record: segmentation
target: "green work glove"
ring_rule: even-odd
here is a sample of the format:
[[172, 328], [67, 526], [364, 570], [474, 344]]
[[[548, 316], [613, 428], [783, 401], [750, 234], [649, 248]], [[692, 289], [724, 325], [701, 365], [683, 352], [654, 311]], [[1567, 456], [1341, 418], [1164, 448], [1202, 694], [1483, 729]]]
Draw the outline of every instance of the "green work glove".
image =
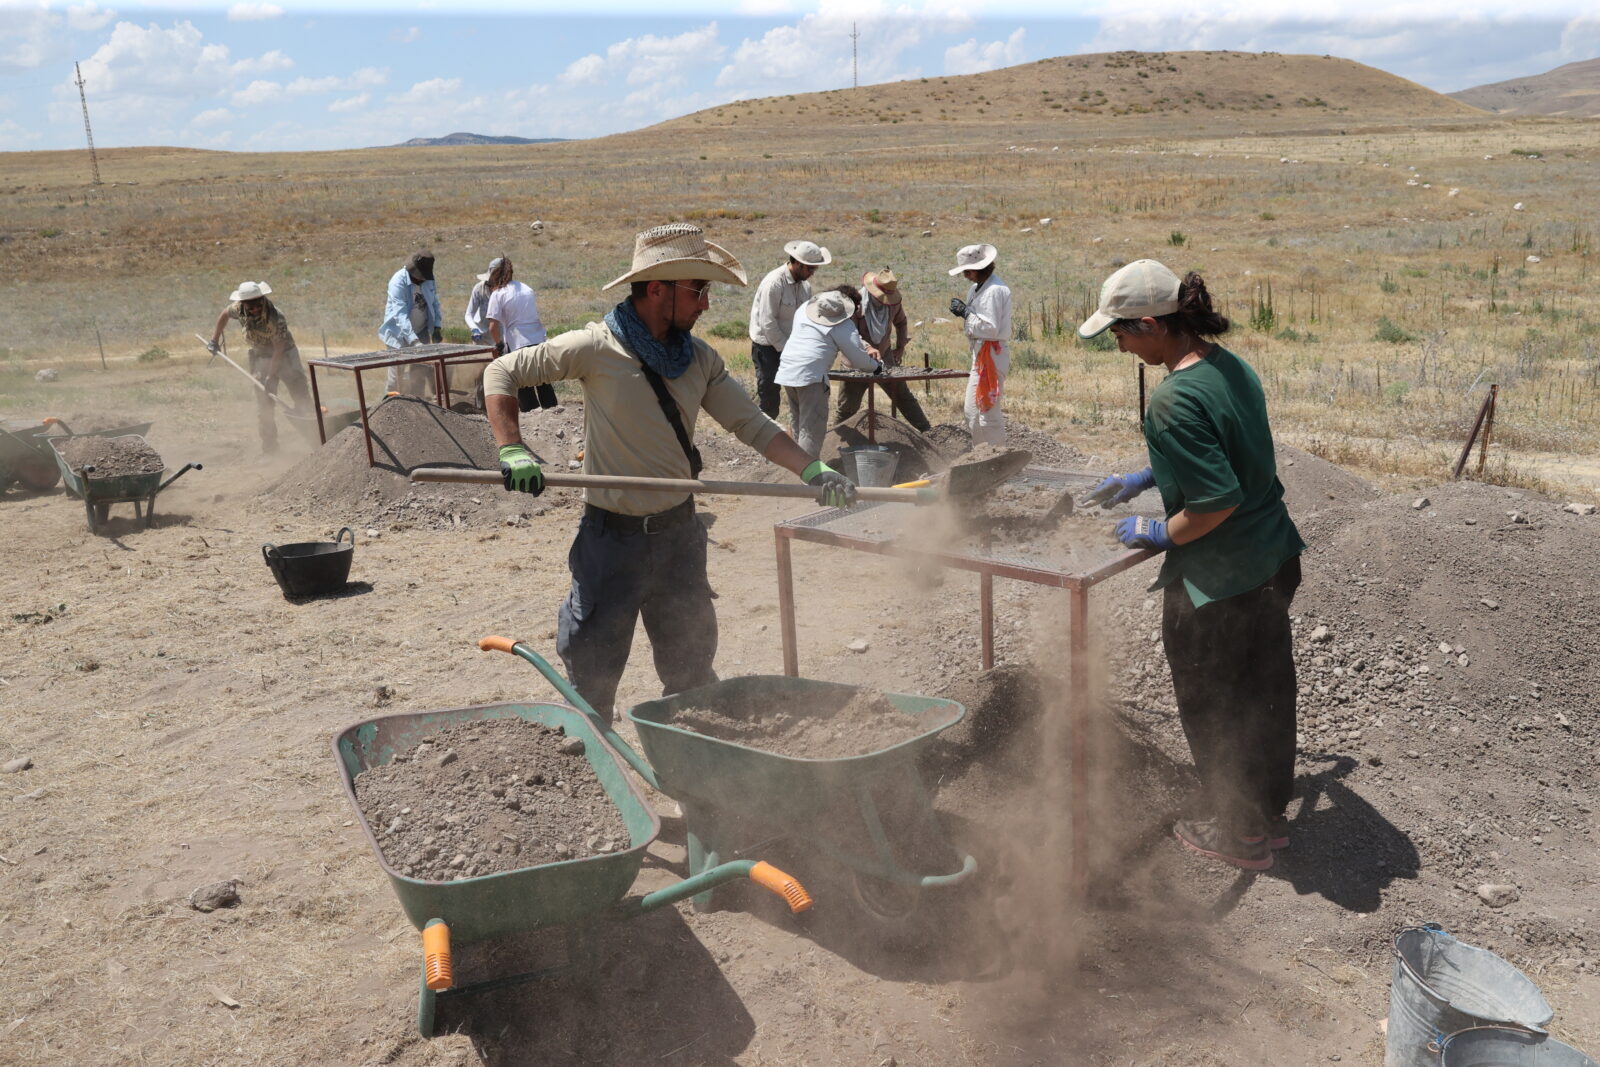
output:
[[500, 468], [505, 489], [509, 491], [520, 491], [535, 495], [541, 494], [545, 486], [541, 467], [523, 444], [512, 444], [499, 447]]
[[801, 475], [803, 482], [818, 489], [817, 502], [824, 507], [847, 508], [854, 505], [856, 497], [856, 486], [847, 478], [818, 459], [805, 468]]

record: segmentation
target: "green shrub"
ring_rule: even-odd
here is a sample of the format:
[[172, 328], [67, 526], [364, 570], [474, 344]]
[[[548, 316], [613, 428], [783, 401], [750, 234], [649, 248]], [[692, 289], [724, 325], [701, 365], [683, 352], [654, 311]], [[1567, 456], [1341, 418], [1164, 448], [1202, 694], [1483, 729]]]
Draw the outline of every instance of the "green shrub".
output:
[[1410, 382], [1399, 381], [1390, 383], [1384, 386], [1383, 391], [1385, 398], [1391, 403], [1397, 406], [1402, 405], [1411, 388]]
[[1390, 274], [1386, 273], [1380, 279], [1378, 284], [1381, 291], [1387, 294], [1397, 293], [1400, 287], [1394, 280]]
[[170, 358], [170, 353], [162, 347], [152, 347], [141, 353], [136, 357], [139, 362], [150, 363], [164, 361]]
[[1189, 237], [1180, 231], [1172, 231], [1167, 239], [1167, 243], [1171, 246], [1176, 247], [1180, 247], [1184, 245]]
[[465, 325], [444, 327], [442, 331], [443, 342], [453, 344], [472, 344], [472, 338], [470, 330]]
[[47, 228], [39, 231], [39, 237], [48, 239], [59, 236], [63, 231], [58, 228]]
[[1091, 338], [1085, 339], [1079, 336], [1074, 332], [1078, 344], [1093, 351], [1111, 351], [1116, 350], [1117, 346], [1114, 334], [1109, 329]]
[[1013, 365], [1028, 370], [1055, 370], [1059, 368], [1059, 362], [1046, 354], [1037, 351], [1030, 346], [1020, 348], [1013, 356]]
[[748, 323], [742, 320], [727, 320], [710, 327], [706, 332], [713, 337], [723, 339], [737, 339], [748, 336]]
[[1417, 336], [1394, 323], [1386, 316], [1379, 319], [1378, 326], [1373, 338], [1375, 340], [1393, 344], [1400, 344], [1413, 342], [1417, 340]]

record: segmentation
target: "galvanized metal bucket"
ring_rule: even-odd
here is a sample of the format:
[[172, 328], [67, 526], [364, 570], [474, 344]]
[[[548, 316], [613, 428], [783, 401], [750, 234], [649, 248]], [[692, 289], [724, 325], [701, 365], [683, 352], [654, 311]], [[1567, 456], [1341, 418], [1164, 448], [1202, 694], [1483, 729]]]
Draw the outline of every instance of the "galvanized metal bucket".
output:
[[888, 487], [894, 485], [894, 475], [900, 457], [894, 452], [885, 448], [880, 449], [858, 449], [854, 451], [854, 462], [857, 478], [857, 484], [863, 487]]
[[1394, 938], [1394, 961], [1384, 1067], [1439, 1067], [1439, 1052], [1449, 1034], [1486, 1025], [1510, 1025], [1545, 1037], [1543, 1028], [1553, 1016], [1553, 1009], [1528, 977], [1495, 953], [1460, 942], [1434, 923], [1402, 930]]
[[1574, 1048], [1547, 1035], [1509, 1027], [1477, 1027], [1453, 1034], [1443, 1043], [1440, 1067], [1600, 1067], [1593, 1059]]

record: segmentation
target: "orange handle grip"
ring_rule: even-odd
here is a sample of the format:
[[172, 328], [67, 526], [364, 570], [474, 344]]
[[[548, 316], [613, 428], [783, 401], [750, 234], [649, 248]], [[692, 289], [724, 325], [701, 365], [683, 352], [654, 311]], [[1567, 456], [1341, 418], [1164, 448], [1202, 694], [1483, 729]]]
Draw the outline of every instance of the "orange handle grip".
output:
[[42, 425], [48, 427], [61, 424], [61, 420], [55, 417], [45, 417], [42, 421]]
[[441, 920], [430, 920], [422, 932], [425, 981], [428, 989], [438, 992], [450, 989], [453, 984], [453, 969], [448, 926]]
[[513, 651], [516, 641], [507, 637], [493, 635], [480, 638], [478, 645], [481, 651], [499, 651], [509, 653]]
[[758, 861], [749, 873], [750, 880], [783, 898], [793, 914], [799, 914], [810, 909], [813, 904], [812, 898], [798, 880], [765, 861]]
[[901, 489], [917, 489], [930, 487], [933, 483], [930, 479], [921, 479], [917, 480], [895, 484], [892, 488]]

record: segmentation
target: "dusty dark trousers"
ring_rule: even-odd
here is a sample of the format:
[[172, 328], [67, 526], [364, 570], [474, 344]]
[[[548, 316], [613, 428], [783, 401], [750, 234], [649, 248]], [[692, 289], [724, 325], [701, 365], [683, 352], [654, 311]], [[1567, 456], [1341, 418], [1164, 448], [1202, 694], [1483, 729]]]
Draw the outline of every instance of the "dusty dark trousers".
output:
[[[291, 346], [282, 354], [276, 376], [268, 378], [273, 353], [269, 350], [251, 349], [249, 353], [249, 371], [264, 387], [265, 391], [255, 390], [259, 436], [264, 449], [271, 451], [277, 447], [276, 404], [270, 397], [279, 395], [280, 385], [287, 389], [292, 404], [302, 416], [315, 415], [306, 374], [297, 348]], [[314, 433], [316, 424], [314, 419], [299, 423], [300, 432], [309, 435]]]
[[780, 411], [781, 390], [775, 381], [781, 358], [780, 349], [752, 341], [751, 356], [755, 370], [757, 401], [761, 411], [771, 418], [776, 418]]
[[572, 684], [601, 715], [612, 719], [617, 688], [630, 654], [636, 622], [642, 616], [652, 649], [664, 696], [718, 680], [712, 665], [717, 647], [717, 621], [706, 570], [707, 536], [689, 501], [684, 507], [651, 517], [648, 533], [639, 522], [587, 507], [568, 557], [573, 582], [558, 615], [557, 649]]
[[1172, 676], [1181, 721], [1210, 812], [1223, 829], [1243, 837], [1264, 834], [1269, 820], [1283, 814], [1292, 796], [1296, 747], [1296, 681], [1289, 608], [1302, 575], [1298, 556], [1285, 561], [1273, 577], [1255, 589], [1195, 608], [1180, 579], [1164, 590], [1162, 637]]
[[[891, 403], [891, 407], [907, 422], [920, 432], [927, 432], [932, 427], [907, 382], [884, 382], [881, 387]], [[869, 384], [860, 380], [845, 380], [834, 413], [834, 422], [842, 422], [854, 415], [860, 408]]]

